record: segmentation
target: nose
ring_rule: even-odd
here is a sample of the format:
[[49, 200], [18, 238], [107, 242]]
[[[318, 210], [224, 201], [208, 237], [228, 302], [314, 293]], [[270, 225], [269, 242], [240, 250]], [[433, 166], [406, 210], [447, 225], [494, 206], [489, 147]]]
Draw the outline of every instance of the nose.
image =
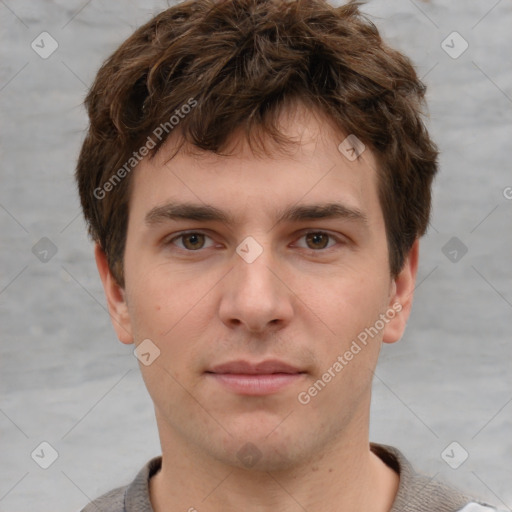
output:
[[222, 296], [219, 307], [219, 315], [222, 321], [230, 328], [242, 326], [248, 331], [256, 333], [283, 328], [291, 321], [294, 309], [293, 300], [294, 296], [289, 278], [273, 256], [269, 247], [262, 245], [262, 252], [252, 262], [252, 258], [245, 258], [237, 253], [233, 255], [234, 266], [223, 281]]

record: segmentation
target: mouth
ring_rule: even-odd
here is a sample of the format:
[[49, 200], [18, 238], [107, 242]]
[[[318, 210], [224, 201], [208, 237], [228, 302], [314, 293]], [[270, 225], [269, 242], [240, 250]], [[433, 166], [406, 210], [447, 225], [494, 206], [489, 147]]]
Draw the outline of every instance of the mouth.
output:
[[213, 379], [225, 388], [237, 394], [257, 396], [275, 393], [296, 382], [302, 379], [307, 372], [303, 371], [296, 367], [282, 361], [276, 360], [268, 360], [258, 363], [251, 363], [247, 361], [239, 360], [218, 365], [213, 367], [205, 372], [208, 377]]

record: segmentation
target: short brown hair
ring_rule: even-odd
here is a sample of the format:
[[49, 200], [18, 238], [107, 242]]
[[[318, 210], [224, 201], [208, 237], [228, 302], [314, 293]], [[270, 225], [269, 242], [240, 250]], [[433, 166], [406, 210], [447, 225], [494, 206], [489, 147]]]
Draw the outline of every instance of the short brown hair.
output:
[[[124, 286], [123, 259], [126, 237], [131, 177], [130, 171], [140, 158], [137, 148], [151, 159], [172, 132], [170, 119], [179, 115], [179, 134], [196, 148], [221, 154], [236, 128], [244, 128], [251, 147], [255, 134], [264, 134], [281, 146], [288, 142], [276, 125], [277, 115], [292, 98], [327, 114], [343, 134], [353, 134], [374, 152], [378, 163], [379, 198], [385, 221], [391, 274], [398, 274], [414, 241], [426, 231], [430, 216], [432, 179], [437, 171], [437, 150], [422, 121], [425, 87], [418, 77], [409, 59], [383, 42], [374, 24], [359, 11], [360, 1], [335, 7], [322, 0], [188, 0], [163, 11], [133, 33], [103, 64], [85, 100], [90, 125], [79, 156], [76, 174], [83, 211], [92, 237], [105, 250], [110, 268], [119, 285]], [[161, 127], [160, 137], [154, 136], [156, 127]]]

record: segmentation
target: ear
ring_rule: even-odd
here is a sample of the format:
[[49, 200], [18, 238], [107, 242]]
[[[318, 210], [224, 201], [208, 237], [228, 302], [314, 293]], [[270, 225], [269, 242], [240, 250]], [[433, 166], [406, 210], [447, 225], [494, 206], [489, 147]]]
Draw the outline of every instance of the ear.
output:
[[108, 265], [106, 254], [97, 242], [95, 245], [95, 257], [97, 266], [102, 282], [107, 301], [110, 317], [118, 338], [122, 343], [129, 344], [134, 342], [132, 333], [131, 324], [125, 297], [125, 291], [117, 283]]
[[419, 253], [419, 239], [416, 239], [408, 254], [401, 271], [392, 281], [389, 303], [388, 316], [391, 317], [391, 310], [395, 313], [391, 320], [386, 324], [383, 335], [383, 343], [392, 343], [400, 340], [405, 330], [406, 324], [409, 317], [412, 305], [417, 272]]

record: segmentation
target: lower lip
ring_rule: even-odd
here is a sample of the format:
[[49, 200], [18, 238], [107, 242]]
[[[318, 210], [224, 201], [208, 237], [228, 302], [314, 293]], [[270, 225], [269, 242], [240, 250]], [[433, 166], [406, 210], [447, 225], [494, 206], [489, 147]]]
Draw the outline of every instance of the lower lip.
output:
[[253, 375], [245, 374], [224, 374], [208, 373], [208, 375], [235, 393], [246, 395], [264, 395], [277, 392], [303, 378], [304, 373], [288, 374], [284, 373], [264, 374]]

